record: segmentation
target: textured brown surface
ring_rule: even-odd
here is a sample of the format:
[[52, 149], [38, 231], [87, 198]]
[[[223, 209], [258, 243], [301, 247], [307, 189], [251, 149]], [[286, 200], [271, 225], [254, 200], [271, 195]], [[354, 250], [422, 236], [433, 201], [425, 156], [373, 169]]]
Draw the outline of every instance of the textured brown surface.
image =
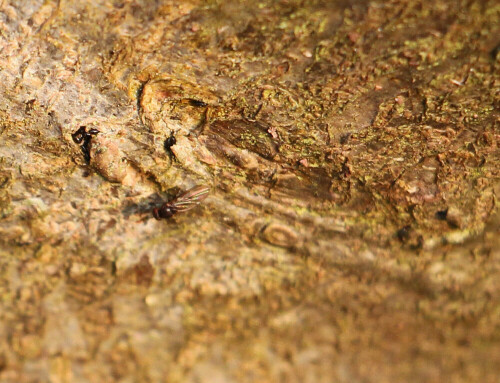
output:
[[[497, 382], [500, 373], [500, 219], [497, 202], [500, 191], [500, 7], [497, 1], [447, 1], [413, 0], [373, 1], [306, 1], [0, 0], [0, 382]], [[211, 187], [211, 193], [201, 206], [165, 221], [152, 220], [151, 208], [200, 183]], [[81, 126], [101, 131], [91, 139], [89, 165], [71, 135]], [[163, 142], [173, 135], [177, 142], [166, 152]]]

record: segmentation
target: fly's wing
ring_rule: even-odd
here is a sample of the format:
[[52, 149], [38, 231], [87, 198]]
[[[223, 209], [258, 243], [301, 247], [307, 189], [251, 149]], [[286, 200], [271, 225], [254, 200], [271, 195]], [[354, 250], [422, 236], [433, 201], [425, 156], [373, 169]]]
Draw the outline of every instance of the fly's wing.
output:
[[207, 197], [210, 191], [209, 187], [201, 185], [197, 185], [178, 196], [178, 197], [169, 203], [177, 212], [188, 211], [196, 206]]

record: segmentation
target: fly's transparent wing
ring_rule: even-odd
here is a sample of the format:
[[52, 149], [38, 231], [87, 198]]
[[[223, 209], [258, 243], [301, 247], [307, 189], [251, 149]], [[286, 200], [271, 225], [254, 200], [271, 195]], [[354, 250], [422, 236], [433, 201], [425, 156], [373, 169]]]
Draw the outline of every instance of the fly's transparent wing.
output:
[[175, 199], [168, 203], [175, 211], [180, 212], [190, 210], [196, 206], [207, 197], [210, 191], [209, 187], [201, 185], [198, 185], [194, 187], [181, 194]]

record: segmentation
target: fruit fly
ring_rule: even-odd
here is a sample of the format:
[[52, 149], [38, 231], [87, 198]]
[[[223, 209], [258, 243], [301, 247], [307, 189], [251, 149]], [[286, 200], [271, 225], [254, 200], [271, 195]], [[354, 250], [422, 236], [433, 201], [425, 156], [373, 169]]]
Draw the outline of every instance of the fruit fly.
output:
[[99, 130], [92, 128], [87, 132], [85, 126], [81, 126], [78, 130], [72, 134], [72, 138], [75, 143], [80, 144], [80, 146], [87, 164], [90, 163], [90, 157], [91, 143], [92, 137], [98, 134]]
[[153, 209], [153, 214], [154, 218], [158, 220], [163, 219], [167, 219], [171, 217], [175, 214], [179, 212], [187, 211], [195, 207], [201, 203], [208, 195], [210, 191], [209, 187], [201, 185], [198, 185], [194, 187], [181, 194], [172, 200], [162, 205], [161, 207]]

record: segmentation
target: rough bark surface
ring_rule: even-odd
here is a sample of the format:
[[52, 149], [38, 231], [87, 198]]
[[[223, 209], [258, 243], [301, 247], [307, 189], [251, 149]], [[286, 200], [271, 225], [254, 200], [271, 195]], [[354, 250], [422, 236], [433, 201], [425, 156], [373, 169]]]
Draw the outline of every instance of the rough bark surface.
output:
[[[0, 0], [0, 382], [17, 382], [496, 382], [500, 373], [500, 219], [497, 200], [500, 190], [500, 6], [497, 0], [338, 0], [203, 1], [199, 0]], [[211, 187], [210, 196], [194, 209], [160, 221], [153, 220], [151, 210], [197, 184]], [[78, 145], [71, 136], [82, 126], [100, 131]]]

